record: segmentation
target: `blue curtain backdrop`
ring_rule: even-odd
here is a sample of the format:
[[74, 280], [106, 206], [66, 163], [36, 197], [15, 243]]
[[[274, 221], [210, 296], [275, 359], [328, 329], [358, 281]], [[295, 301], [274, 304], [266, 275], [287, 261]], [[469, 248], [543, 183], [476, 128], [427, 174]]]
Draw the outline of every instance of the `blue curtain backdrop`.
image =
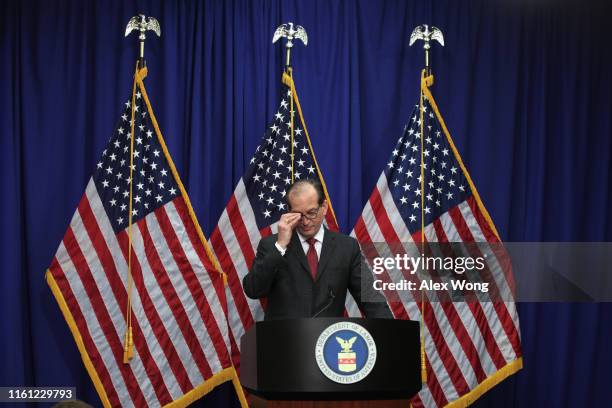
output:
[[[505, 241], [610, 241], [612, 237], [611, 197], [612, 169], [612, 52], [606, 28], [612, 8], [600, 2], [518, 1], [248, 1], [75, 1], [3, 1], [0, 5], [0, 97], [2, 200], [1, 223], [3, 268], [0, 272], [0, 385], [77, 386], [79, 398], [100, 405], [71, 336], [43, 277], [131, 87], [137, 49], [134, 38], [122, 38], [128, 18], [139, 13], [156, 16], [162, 25], [161, 40], [149, 34], [145, 52], [150, 73], [145, 83], [167, 144], [188, 191], [205, 234], [209, 235], [275, 110], [283, 58], [281, 47], [271, 44], [272, 31], [282, 22], [295, 21], [308, 29], [308, 47], [296, 46], [293, 56], [295, 78], [309, 130], [342, 230], [350, 232], [418, 98], [419, 74], [424, 58], [421, 46], [408, 48], [408, 38], [414, 26], [427, 22], [443, 29], [446, 47], [433, 46], [432, 65], [436, 80], [433, 90], [442, 113], [486, 206]], [[610, 404], [612, 315], [611, 304], [519, 304], [525, 368], [484, 396], [475, 406], [517, 407], [602, 406]], [[201, 406], [224, 407], [236, 404], [230, 387], [223, 385], [202, 401]]]

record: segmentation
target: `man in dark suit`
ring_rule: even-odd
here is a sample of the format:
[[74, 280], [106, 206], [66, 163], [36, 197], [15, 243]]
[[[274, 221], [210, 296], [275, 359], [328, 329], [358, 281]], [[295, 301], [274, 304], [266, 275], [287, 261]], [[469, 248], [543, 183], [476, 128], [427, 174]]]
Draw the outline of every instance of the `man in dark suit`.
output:
[[287, 199], [290, 211], [281, 216], [278, 225], [278, 233], [262, 239], [259, 244], [256, 257], [249, 273], [243, 278], [243, 285], [246, 295], [253, 299], [267, 297], [268, 302], [264, 320], [306, 317], [339, 317], [343, 315], [347, 288], [368, 317], [389, 318], [393, 317], [383, 296], [372, 288], [372, 275], [365, 268], [362, 274], [362, 256], [358, 243], [354, 238], [328, 230], [322, 224], [329, 207], [319, 180], [307, 179], [295, 183], [287, 190]]

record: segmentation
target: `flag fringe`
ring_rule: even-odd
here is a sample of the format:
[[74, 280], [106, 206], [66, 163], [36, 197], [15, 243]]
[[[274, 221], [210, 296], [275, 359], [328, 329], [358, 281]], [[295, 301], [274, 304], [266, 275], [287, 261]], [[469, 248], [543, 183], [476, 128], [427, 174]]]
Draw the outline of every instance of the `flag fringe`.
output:
[[99, 377], [88, 354], [81, 335], [74, 318], [68, 307], [68, 306], [50, 270], [47, 270], [45, 276], [47, 283], [51, 290], [55, 298], [67, 324], [72, 334], [86, 369], [91, 379], [103, 405], [106, 408], [112, 407]]
[[233, 366], [224, 369], [211, 377], [201, 384], [197, 386], [187, 393], [178, 399], [168, 404], [164, 405], [164, 408], [181, 408], [186, 407], [203, 397], [219, 385], [223, 383], [231, 380], [236, 390], [240, 403], [243, 408], [248, 408], [248, 404], [246, 398], [238, 380], [238, 374]]
[[521, 356], [519, 358], [509, 363], [487, 378], [475, 388], [458, 399], [446, 405], [445, 408], [463, 408], [469, 406], [482, 396], [486, 392], [488, 391], [508, 377], [523, 368], [523, 361]]

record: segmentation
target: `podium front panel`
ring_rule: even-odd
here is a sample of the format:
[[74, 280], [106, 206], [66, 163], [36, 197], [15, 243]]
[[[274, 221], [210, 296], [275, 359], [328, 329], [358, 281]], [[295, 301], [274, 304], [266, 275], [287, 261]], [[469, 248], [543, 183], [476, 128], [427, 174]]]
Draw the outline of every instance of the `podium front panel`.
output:
[[[384, 319], [316, 318], [269, 321], [259, 322], [244, 335], [241, 342], [241, 382], [249, 392], [270, 399], [396, 399], [412, 397], [421, 387], [420, 335], [418, 322]], [[328, 378], [319, 366], [315, 352], [317, 341], [323, 332], [334, 324], [340, 322], [349, 322], [357, 324], [370, 334], [376, 346], [376, 359], [369, 373], [361, 380], [351, 383], [339, 383]], [[350, 370], [355, 359], [347, 340], [337, 340], [333, 338], [332, 343], [337, 341], [338, 367], [344, 364]]]

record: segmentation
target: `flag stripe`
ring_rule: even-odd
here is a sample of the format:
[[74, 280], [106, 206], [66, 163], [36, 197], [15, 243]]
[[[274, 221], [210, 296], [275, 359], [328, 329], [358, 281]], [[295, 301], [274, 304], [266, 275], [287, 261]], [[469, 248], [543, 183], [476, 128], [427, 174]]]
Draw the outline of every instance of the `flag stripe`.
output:
[[[170, 344], [170, 339], [164, 326], [166, 320], [159, 316], [159, 311], [168, 305], [162, 302], [154, 305], [149, 292], [146, 288], [145, 281], [150, 284], [153, 275], [149, 269], [143, 275], [138, 258], [133, 258], [132, 271], [136, 291], [131, 294], [132, 310], [136, 318], [134, 324], [134, 339], [137, 350], [143, 349], [142, 339], [146, 340], [151, 352], [147, 363], [165, 368], [173, 361], [172, 354], [176, 354], [176, 349], [165, 347], [160, 344]], [[128, 264], [127, 252], [128, 244], [127, 231], [116, 235], [107, 219], [106, 214], [94, 183], [90, 182], [86, 191], [92, 213], [96, 220], [93, 226], [99, 229], [100, 233], [104, 238], [104, 244], [112, 259], [107, 260], [105, 264], [113, 273], [114, 277], [108, 279], [112, 282], [117, 282], [121, 284], [116, 296], [122, 299], [126, 299], [126, 288]], [[159, 368], [154, 375], [149, 377], [153, 388], [162, 390], [166, 389], [172, 398], [166, 395], [159, 397], [161, 403], [165, 400], [170, 401], [180, 395], [182, 391], [173, 372], [169, 373], [164, 369], [165, 375], [161, 375]], [[153, 295], [157, 292], [156, 286], [149, 286]], [[138, 239], [138, 229], [134, 225], [134, 230]], [[147, 267], [146, 261], [142, 266]], [[143, 333], [149, 334], [146, 338]], [[123, 271], [120, 275], [119, 270]]]
[[[467, 353], [469, 354], [471, 363], [474, 358], [479, 358], [478, 365], [484, 371], [481, 375], [477, 370], [478, 384], [482, 381], [489, 375], [498, 370], [488, 351], [492, 348], [486, 346], [481, 340], [484, 332], [481, 328], [482, 324], [488, 330], [482, 310], [482, 306], [474, 299], [466, 299], [466, 302], [454, 302], [453, 305], [457, 312], [457, 316], [461, 321], [463, 326], [467, 331], [463, 334], [458, 334], [460, 337], [471, 338], [471, 351]], [[436, 227], [436, 234], [440, 242], [456, 241], [460, 237], [456, 233], [447, 234], [453, 227], [452, 221], [448, 213], [444, 213], [435, 221]], [[446, 256], [455, 256], [451, 253], [447, 253]], [[490, 322], [493, 326], [497, 322]], [[448, 239], [449, 235], [452, 239]]]
[[[367, 228], [364, 222], [364, 218], [360, 216], [357, 221], [354, 230], [359, 241], [367, 245], [369, 244], [372, 245], [372, 254], [375, 258], [376, 255], [372, 240], [369, 233]], [[408, 311], [404, 307], [401, 299], [397, 300], [394, 297], [389, 303], [392, 312], [395, 317], [400, 319], [407, 320], [409, 319]], [[381, 279], [385, 282], [389, 282], [394, 280], [390, 276], [389, 272], [385, 270], [385, 273], [381, 274]], [[400, 297], [401, 295], [404, 293], [400, 293]]]
[[[85, 214], [90, 213], [85, 217], [88, 228], [94, 229], [93, 235], [99, 236], [100, 240], [92, 240], [99, 254], [103, 266], [106, 271], [106, 278], [115, 296], [115, 300], [119, 305], [126, 304], [127, 300], [126, 288], [128, 264], [127, 259], [127, 252], [128, 242], [126, 233], [121, 244], [119, 242], [120, 236], [116, 236], [105, 215], [95, 184], [91, 181], [86, 189], [87, 199], [87, 206], [83, 205], [80, 213]], [[154, 315], [145, 315], [144, 312], [150, 309], [144, 308], [142, 302], [146, 293], [140, 290], [132, 293], [133, 312], [136, 317], [133, 327], [134, 341], [136, 349], [146, 362], [147, 380], [140, 381], [142, 391], [155, 389], [159, 400], [171, 400], [170, 396], [176, 396], [180, 390], [169, 378], [161, 375], [158, 364], [165, 363], [159, 344], [155, 338], [146, 338], [142, 333], [151, 331], [151, 319], [155, 319]], [[132, 268], [132, 276], [137, 278], [142, 276], [137, 259]], [[119, 332], [119, 336], [125, 335], [125, 313], [119, 310], [122, 320], [121, 325], [123, 333]], [[144, 325], [144, 330], [140, 329], [141, 324]]]
[[[68, 254], [82, 283], [84, 291], [87, 293], [87, 298], [91, 300], [91, 307], [94, 314], [100, 325], [101, 330], [108, 343], [108, 345], [112, 351], [112, 355], [119, 368], [122, 363], [121, 357], [123, 353], [122, 343], [113, 325], [111, 316], [105, 306], [105, 303], [94, 280], [91, 270], [87, 264], [83, 254], [71, 227], [69, 227], [66, 232], [64, 239], [65, 248]], [[118, 370], [127, 387], [127, 391], [136, 406], [143, 406], [146, 402], [144, 396], [137, 385], [138, 383], [130, 366]]]
[[[167, 220], [169, 229], [168, 234], [177, 244], [181, 251], [174, 251], [175, 257], [179, 256], [184, 259], [185, 268], [180, 269], [184, 279], [176, 281], [175, 285], [186, 286], [193, 299], [197, 299], [198, 308], [188, 314], [192, 326], [198, 334], [199, 343], [213, 372], [220, 371], [223, 367], [220, 360], [220, 356], [226, 356], [226, 350], [225, 343], [222, 339], [220, 327], [217, 323], [217, 319], [221, 319], [223, 315], [223, 308], [218, 306], [219, 301], [215, 289], [211, 286], [211, 290], [203, 291], [201, 282], [197, 278], [206, 276], [206, 280], [210, 283], [210, 278], [188, 240], [180, 240], [179, 235], [184, 237], [185, 233], [174, 203], [168, 203], [158, 214], [158, 219], [163, 218]], [[185, 299], [182, 304], [186, 310], [190, 309], [192, 302]], [[180, 289], [184, 293], [186, 289]], [[224, 331], [227, 325], [224, 324]]]
[[[236, 304], [246, 308], [243, 312], [242, 319], [246, 327], [254, 318], [261, 305], [260, 301], [247, 298], [242, 287], [242, 279], [248, 271], [248, 263], [245, 255], [241, 247], [247, 245], [251, 245], [250, 242], [240, 242], [240, 239], [244, 240], [249, 238], [245, 233], [238, 234], [231, 220], [231, 217], [227, 209], [222, 214], [219, 224], [223, 227], [219, 229], [221, 238], [225, 248], [229, 255], [232, 266], [230, 270], [231, 275], [230, 286]], [[240, 218], [233, 221], [242, 223], [242, 219]], [[244, 227], [236, 227], [244, 231]], [[234, 217], [241, 216], [234, 214]]]
[[[101, 265], [100, 253], [96, 251], [96, 245], [103, 246], [103, 236], [99, 233], [95, 235], [99, 230], [94, 228], [95, 220], [84, 220], [81, 215], [87, 211], [81, 211], [83, 204], [88, 200], [83, 200], [75, 213], [71, 226], [92, 277], [104, 303], [100, 305], [101, 310], [105, 310], [112, 319], [109, 326], [115, 329], [116, 336], [121, 340], [125, 334], [125, 322], [121, 308], [122, 299], [126, 299], [125, 291], [121, 291], [120, 279], [110, 274], [112, 270], [110, 265]], [[139, 383], [133, 384], [126, 384], [126, 388], [136, 387], [146, 400], [148, 404], [155, 404], [161, 398], [168, 397], [168, 393], [165, 387], [156, 390], [156, 394], [151, 393], [152, 388], [151, 381], [159, 377], [159, 370], [155, 363], [145, 358], [151, 355], [142, 335], [134, 338], [139, 341], [136, 345], [136, 355], [129, 368]], [[135, 325], [134, 330], [136, 337], [140, 332], [140, 326]], [[119, 364], [119, 370], [126, 369], [125, 365]], [[114, 356], [122, 361], [122, 355]], [[84, 287], [89, 282], [83, 282]], [[85, 221], [92, 225], [85, 225]], [[89, 216], [93, 215], [90, 211]]]
[[[438, 353], [442, 358], [442, 362], [446, 367], [455, 389], [459, 392], [468, 388], [465, 377], [455, 359], [450, 357], [454, 355], [446, 340], [435, 316], [425, 313], [425, 321], [433, 337], [437, 340], [435, 344], [438, 349]], [[373, 213], [376, 218], [378, 224], [381, 228], [385, 242], [390, 243], [399, 243], [401, 241], [390, 222], [387, 216], [388, 212], [383, 205], [382, 199], [378, 189], [375, 188], [369, 200]], [[443, 321], [441, 327], [448, 327]]]
[[[237, 302], [244, 303], [249, 306], [250, 313], [252, 320], [257, 320], [262, 317], [263, 307], [262, 299], [258, 300], [249, 299], [245, 294], [242, 285], [242, 279], [247, 273], [255, 257], [255, 249], [262, 235], [257, 230], [257, 226], [249, 200], [245, 195], [244, 187], [241, 179], [237, 186], [235, 194], [230, 197], [226, 210], [222, 215], [223, 223], [220, 219], [220, 225], [227, 227], [221, 229], [223, 239], [227, 245], [236, 270], [236, 278], [232, 279], [232, 291], [238, 298]], [[250, 327], [251, 323], [247, 322], [243, 327]]]
[[[178, 270], [182, 275], [183, 280], [175, 276], [157, 276], [161, 287], [166, 288], [168, 302], [180, 326], [194, 359], [203, 377], [208, 379], [212, 374], [212, 370], [209, 362], [204, 354], [195, 330], [196, 322], [192, 321], [186, 310], [187, 306], [180, 301], [185, 296], [177, 296], [188, 290], [188, 284], [185, 280], [186, 276], [194, 277], [194, 272], [192, 266], [188, 261], [184, 252], [175, 234], [164, 207], [162, 207], [154, 211], [156, 222], [148, 222], [147, 226], [151, 231], [158, 254], [166, 255], [160, 258], [161, 266], [167, 270]], [[198, 298], [191, 293], [194, 299]], [[178, 300], [173, 302], [172, 297]], [[160, 279], [164, 279], [163, 285]]]
[[[518, 315], [516, 312], [514, 303], [509, 304], [513, 310], [512, 315], [508, 311], [508, 305], [503, 302], [493, 302], [493, 306], [500, 317], [501, 322], [505, 332], [514, 352], [515, 358], [510, 357], [507, 361], [511, 361], [521, 356], [522, 355], [520, 345]], [[479, 239], [488, 231], [489, 237], [492, 232], [483, 217], [479, 212], [475, 213], [478, 209], [474, 200], [468, 200], [469, 207], [474, 217], [479, 223], [472, 229], [475, 233], [475, 239]], [[510, 287], [513, 287], [513, 281], [509, 282]], [[476, 228], [480, 225], [480, 229]], [[513, 279], [511, 275], [509, 279]], [[481, 219], [483, 223], [481, 225]]]
[[[440, 357], [439, 347], [432, 339], [431, 329], [437, 327], [432, 324], [431, 316], [426, 319], [424, 328], [425, 334], [425, 350], [427, 358], [431, 361], [437, 372], [444, 372], [444, 376], [442, 376], [442, 380], [450, 384], [451, 390], [448, 392], [454, 393], [455, 389], [450, 376], [450, 372]], [[385, 237], [374, 217], [373, 209], [368, 202], [364, 208], [363, 214], [363, 218], [371, 221], [367, 224], [368, 234], [374, 242], [385, 242]], [[421, 314], [417, 302], [408, 300], [403, 305], [409, 313], [413, 320], [421, 320]], [[407, 295], [400, 292], [400, 297]], [[439, 328], [433, 332], [439, 333]], [[373, 194], [377, 194], [377, 188]], [[435, 338], [439, 338], [438, 334]], [[449, 387], [444, 387], [448, 389]]]
[[[74, 293], [69, 282], [56, 256], [54, 258], [49, 269], [62, 293], [74, 319], [90, 359], [105, 390], [110, 403], [114, 406], [118, 406], [120, 402], [117, 392], [122, 387], [113, 385], [112, 379], [106, 364], [113, 364], [113, 361], [102, 358], [97, 345], [93, 341], [88, 325], [81, 308], [75, 297]], [[58, 251], [66, 253], [62, 242]], [[90, 320], [89, 324], [95, 323]]]
[[[467, 242], [475, 242], [472, 232], [466, 221], [466, 220], [458, 205], [457, 207], [451, 208], [446, 214], [449, 221], [445, 224], [447, 228], [447, 233], [455, 240]], [[489, 296], [491, 299], [495, 299], [501, 293], [500, 286], [505, 286], [505, 283], [502, 283], [503, 276], [498, 275], [500, 279], [495, 281], [491, 268], [487, 266], [479, 274], [479, 280], [483, 282], [488, 282], [490, 287]], [[469, 245], [465, 248], [471, 257], [480, 257], [484, 256], [480, 248], [474, 245]]]
[[[437, 405], [441, 407], [447, 405], [449, 399], [446, 395], [446, 391], [439, 386], [440, 382], [437, 375], [440, 372], [433, 367], [432, 367], [430, 359], [426, 359], [427, 384], [427, 388], [434, 400]], [[420, 391], [418, 395], [427, 394]]]
[[[364, 222], [364, 216], [370, 214], [369, 202], [367, 203], [362, 216], [359, 217], [353, 231], [361, 243], [371, 244], [372, 240], [368, 232]], [[389, 305], [394, 313], [395, 317], [400, 319], [409, 320], [407, 312], [408, 306], [405, 310], [401, 302], [395, 301], [390, 301]], [[427, 382], [438, 393], [443, 392], [437, 379], [435, 376], [431, 375], [427, 377]], [[413, 320], [420, 320], [420, 313], [417, 308], [415, 302], [407, 304], [412, 306], [413, 309], [417, 309], [413, 311]], [[424, 406], [418, 393], [410, 402], [415, 406]], [[429, 392], [422, 393], [423, 399], [429, 402], [434, 396]], [[387, 270], [385, 273], [381, 274], [381, 279], [386, 282], [390, 281]], [[443, 395], [437, 394], [438, 401], [446, 401]], [[377, 255], [372, 245], [372, 257], [378, 256]], [[437, 352], [430, 349], [430, 354], [434, 354], [437, 359]], [[380, 237], [380, 229], [376, 236]], [[424, 329], [429, 333], [428, 328]], [[370, 228], [374, 228], [373, 224]], [[429, 365], [431, 372], [431, 366]]]
[[[106, 297], [106, 305], [113, 305], [109, 311], [112, 316], [124, 316], [121, 310], [121, 304], [127, 301], [126, 289], [123, 283], [126, 279], [120, 277], [114, 260], [107, 244], [107, 237], [99, 224], [89, 197], [98, 195], [95, 186], [91, 182], [86, 199], [79, 202], [78, 213], [83, 223], [78, 222], [79, 217], [75, 217], [72, 224], [76, 230], [85, 229], [94, 248], [99, 262], [98, 266], [105, 271], [106, 279], [97, 279], [99, 285], [108, 285], [115, 297], [110, 299], [110, 292]], [[164, 383], [159, 383], [155, 388], [151, 384], [158, 382], [161, 377], [159, 368], [151, 356], [151, 352], [141, 330], [138, 319], [133, 328], [135, 332], [134, 340], [136, 348], [142, 360], [147, 377], [146, 381], [139, 381], [141, 389], [152, 388], [156, 391], [157, 398], [162, 401], [170, 399], [169, 391]], [[141, 378], [141, 374], [135, 373], [137, 378]], [[122, 321], [123, 331], [126, 327]], [[121, 338], [122, 332], [116, 334]], [[79, 232], [78, 236], [85, 236]], [[125, 271], [128, 265], [124, 264]]]
[[[228, 286], [230, 293], [228, 297], [228, 308], [231, 310], [235, 309], [237, 313], [231, 313], [229, 319], [231, 331], [235, 334], [241, 331], [240, 327], [249, 327], [254, 321], [249, 305], [242, 289], [241, 279], [237, 276], [237, 271], [232, 258], [218, 226], [210, 236], [210, 241], [220, 262], [221, 266], [228, 277]], [[225, 209], [222, 218], [227, 216]]]
[[[233, 301], [239, 312], [240, 321], [243, 327], [250, 327], [256, 318], [257, 311], [261, 304], [258, 300], [254, 300], [247, 298], [242, 287], [242, 278], [246, 272], [247, 267], [244, 257], [241, 252], [237, 238], [229, 221], [227, 211], [223, 211], [219, 224], [225, 226], [230, 229], [219, 228], [219, 239], [214, 236], [213, 245], [215, 245], [216, 251], [222, 253], [227, 252], [227, 264], [223, 266], [225, 271], [228, 275], [228, 282], [232, 296]], [[238, 324], [232, 328], [237, 339], [241, 336], [238, 335], [242, 330]]]
[[[236, 341], [233, 333], [230, 329], [228, 333], [228, 334], [230, 346], [229, 350], [231, 355], [232, 362], [237, 371], [240, 367], [240, 350], [239, 346]], [[227, 309], [230, 310], [232, 309]]]
[[[262, 236], [262, 235], [257, 226], [255, 215], [247, 194], [243, 179], [241, 178], [237, 184], [233, 196], [232, 196], [237, 204], [237, 208], [240, 213], [240, 218], [248, 235], [248, 241], [250, 244], [253, 252]], [[254, 254], [252, 260], [254, 258]]]
[[[473, 372], [465, 376], [468, 379], [474, 379], [470, 386], [472, 388], [482, 381], [486, 378], [486, 374], [478, 355], [475, 345], [477, 342], [469, 332], [464, 324], [466, 316], [461, 317], [457, 310], [460, 305], [455, 303], [443, 302], [441, 305], [448, 320], [451, 324], [454, 339], [451, 339], [451, 343], [460, 345], [464, 353], [463, 355], [455, 355], [460, 367], [467, 369], [466, 359], [473, 370]], [[436, 242], [447, 243], [448, 241], [447, 237], [443, 230], [440, 219], [436, 219], [433, 224], [435, 233]], [[470, 322], [469, 328], [473, 328], [473, 321]], [[446, 253], [447, 257], [453, 254]]]
[[468, 205], [469, 205], [472, 217], [469, 219], [475, 219], [481, 231], [486, 242], [501, 242], [497, 236], [490, 227], [488, 223], [478, 207], [476, 200], [472, 197], [469, 197], [467, 201]]
[[[486, 325], [485, 318], [479, 310], [481, 311], [481, 307], [476, 298], [471, 298], [467, 297], [463, 302], [452, 302], [453, 309], [450, 311], [458, 321], [457, 326], [459, 330], [455, 332], [459, 338], [465, 338], [471, 340], [465, 344], [468, 344], [470, 350], [465, 350], [474, 368], [478, 382], [471, 384], [472, 388], [487, 377], [487, 372], [494, 372], [497, 371], [489, 354], [479, 355], [476, 348], [478, 345], [482, 346], [482, 330], [476, 332], [479, 325]], [[444, 213], [433, 223], [436, 227], [436, 235], [439, 241], [445, 243], [450, 241], [445, 230], [450, 227], [451, 222], [448, 213]], [[444, 256], [454, 257], [461, 254], [454, 254], [450, 247], [445, 246]]]
[[[375, 243], [385, 243], [385, 237], [378, 223], [374, 214], [373, 209], [369, 201], [368, 201], [364, 207], [362, 218], [365, 226], [365, 236], [371, 238], [371, 241]], [[402, 301], [401, 307], [405, 309], [406, 317], [395, 316], [398, 318], [403, 318], [415, 320], [420, 320], [421, 316], [421, 312], [414, 294], [411, 290], [409, 294], [403, 293], [406, 291], [400, 291], [398, 298]], [[411, 279], [418, 283], [420, 282], [417, 275], [411, 275]], [[402, 275], [398, 275], [393, 281], [397, 281], [403, 277]], [[389, 273], [390, 277], [394, 273], [392, 269]], [[408, 253], [411, 249], [409, 248], [405, 248]], [[395, 230], [394, 226], [391, 227]], [[392, 242], [390, 245], [394, 245]]]
[[[455, 339], [451, 339], [451, 343], [460, 345], [465, 354], [456, 356], [460, 366], [467, 370], [470, 366], [473, 370], [465, 377], [472, 388], [487, 377], [481, 361], [479, 358], [475, 345], [479, 342], [474, 337], [472, 332], [475, 326], [476, 322], [472, 321], [467, 316], [463, 316], [458, 312], [463, 302], [449, 302], [445, 301], [440, 304], [448, 320], [451, 324], [452, 332]], [[447, 243], [448, 239], [438, 218], [434, 222], [432, 228], [428, 228], [433, 242]], [[441, 256], [453, 256], [452, 251], [448, 246], [441, 246], [442, 251]]]
[[[494, 298], [494, 301], [486, 304], [493, 306], [497, 313], [497, 321], [501, 322], [503, 327], [508, 327], [510, 331], [516, 332], [516, 328], [513, 327], [512, 318], [511, 318], [505, 305]], [[496, 362], [499, 368], [503, 367], [506, 364], [506, 360], [501, 355]], [[456, 223], [466, 222], [462, 215], [457, 215], [452, 219]], [[471, 228], [468, 233], [465, 233], [465, 237], [473, 242], [476, 238], [472, 235]], [[489, 272], [488, 279], [491, 284], [497, 286], [497, 284], [494, 279], [492, 279]], [[499, 264], [495, 262], [495, 267], [499, 270], [500, 268]], [[508, 337], [504, 336], [504, 337], [509, 338], [509, 333], [506, 329], [506, 334]], [[491, 261], [497, 261], [494, 257]], [[488, 267], [484, 269], [488, 271]], [[497, 293], [500, 293], [499, 289]], [[497, 336], [498, 339], [500, 336]]]
[[[442, 334], [434, 313], [426, 313], [424, 321], [426, 329], [425, 346], [427, 358], [434, 366], [437, 372], [443, 371], [445, 374], [441, 376], [441, 387], [445, 390], [447, 399], [453, 399], [458, 395], [456, 389], [465, 385], [465, 380], [456, 364], [451, 363], [449, 357], [443, 358], [443, 356], [449, 356], [450, 350]], [[370, 197], [381, 203], [380, 207], [369, 209], [367, 205], [364, 209], [364, 215], [371, 215], [372, 220], [383, 218], [390, 214], [399, 214], [389, 193], [385, 175], [383, 173], [377, 182], [377, 186]], [[391, 239], [387, 236], [380, 236], [379, 242], [399, 242], [399, 234], [409, 241], [403, 243], [406, 250], [414, 256], [418, 256], [418, 250], [414, 243], [413, 237], [408, 231], [399, 217], [388, 218], [390, 224], [392, 218], [395, 223], [390, 225], [395, 234]], [[413, 307], [420, 321], [421, 313], [418, 307], [419, 301], [415, 299], [404, 307]], [[414, 235], [420, 241], [420, 234], [416, 231]], [[417, 275], [413, 275], [416, 282], [421, 283]], [[441, 327], [449, 327], [444, 323]], [[378, 227], [378, 223], [373, 224]], [[379, 217], [376, 216], [378, 211]]]
[[[189, 240], [179, 239], [187, 234], [186, 233], [174, 200], [155, 212], [158, 223], [151, 223], [152, 229], [161, 227], [161, 231], [168, 240], [164, 241], [170, 247], [176, 246], [177, 251], [172, 251], [175, 260], [180, 265], [178, 277], [183, 279], [172, 279], [173, 286], [182, 293], [189, 292], [190, 296], [182, 302], [194, 330], [199, 333], [199, 328], [206, 327], [206, 334], [212, 342], [206, 341], [199, 343], [206, 354], [212, 369], [217, 372], [221, 367], [219, 356], [225, 355], [221, 349], [216, 349], [214, 354], [208, 355], [208, 353], [213, 351], [211, 347], [216, 348], [218, 344], [224, 343], [220, 338], [220, 328], [216, 321], [223, 312], [223, 308], [219, 306], [215, 288], [211, 283], [211, 276], [206, 273], [205, 266], [201, 264], [198, 257]], [[191, 310], [192, 301], [190, 297], [197, 299], [197, 306], [196, 310]], [[212, 291], [203, 291], [203, 283], [211, 286]], [[211, 307], [212, 302], [216, 303]], [[170, 277], [175, 278], [175, 274]], [[200, 281], [200, 277], [205, 278]]]
[[[471, 379], [470, 386], [473, 388], [487, 377], [487, 373], [497, 371], [488, 353], [478, 353], [475, 345], [480, 344], [479, 350], [482, 350], [483, 344], [479, 339], [482, 339], [482, 331], [478, 326], [486, 325], [484, 316], [473, 311], [481, 307], [474, 299], [467, 299], [463, 302], [453, 302], [453, 308], [450, 312], [458, 322], [457, 325], [460, 330], [455, 330], [454, 334], [459, 338], [463, 339], [461, 344], [467, 344], [469, 348], [466, 352], [475, 371], [475, 376], [467, 377]], [[444, 213], [436, 221], [438, 228], [435, 234], [428, 228], [427, 236], [434, 242], [439, 239], [442, 242], [450, 242], [443, 228], [444, 223], [437, 221], [442, 220], [448, 220], [448, 214]], [[452, 252], [449, 247], [443, 255], [453, 257]], [[481, 359], [476, 364], [472, 361], [474, 357]]]
[[[204, 297], [201, 319], [207, 323], [207, 328], [212, 340], [218, 356], [224, 356], [224, 368], [229, 366], [228, 354], [229, 340], [225, 335], [227, 333], [226, 322], [227, 309], [224, 304], [220, 299], [225, 299], [225, 289], [222, 277], [216, 270], [209, 277], [204, 270], [197, 274], [193, 292]], [[168, 206], [167, 210], [172, 216], [172, 220], [177, 218], [171, 214], [176, 210], [176, 215], [181, 218], [182, 223], [174, 222], [174, 227], [178, 235], [182, 235], [182, 229], [187, 232], [190, 238], [189, 243], [184, 242], [183, 246], [188, 246], [186, 253], [191, 254], [195, 251], [205, 268], [212, 267], [212, 263], [207, 256], [205, 249], [198, 237], [194, 224], [187, 221], [189, 216], [187, 207], [182, 197], [173, 201], [174, 207]], [[214, 321], [206, 318], [207, 311], [214, 317]], [[198, 262], [192, 257], [191, 261], [195, 266]], [[214, 291], [207, 290], [209, 285]], [[201, 278], [198, 285], [197, 276]]]
[[[487, 261], [491, 269], [501, 270], [500, 276], [496, 276], [496, 281], [501, 289], [500, 294], [500, 299], [508, 299], [513, 298], [514, 290], [514, 281], [511, 269], [511, 263], [508, 255], [503, 249], [503, 244], [498, 240], [492, 242], [493, 247], [492, 255]], [[484, 230], [488, 231], [488, 237], [492, 233], [489, 226], [479, 213], [479, 210], [474, 201], [471, 197], [468, 201], [459, 206], [461, 213], [468, 224], [473, 237], [479, 242], [486, 240]], [[518, 316], [514, 313], [510, 316], [518, 329]], [[485, 224], [480, 224], [478, 219], [482, 219]]]
[[226, 208], [228, 219], [231, 225], [246, 265], [249, 265], [254, 261], [255, 255], [251, 239], [249, 235], [241, 214], [239, 210], [238, 204], [234, 195], [232, 195], [229, 200]]
[[[494, 335], [490, 328], [491, 320], [496, 321], [502, 321], [509, 316], [497, 316], [500, 318], [490, 319], [483, 310], [483, 306], [488, 306], [493, 304], [489, 302], [482, 304], [478, 302], [469, 302], [468, 304], [477, 322], [482, 335], [486, 339], [495, 339], [499, 337]], [[455, 208], [449, 214], [462, 240], [466, 242], [474, 242], [474, 238], [466, 224], [464, 219], [459, 210]], [[485, 345], [498, 370], [506, 365], [506, 361], [496, 341], [486, 341]], [[484, 269], [489, 273], [483, 274], [485, 281], [492, 285], [496, 285], [487, 267]], [[472, 253], [472, 256], [481, 256], [481, 253]], [[456, 225], [460, 225], [459, 229]]]
[[[174, 347], [165, 348], [168, 362], [171, 369], [182, 392], [186, 393], [204, 379], [202, 372], [193, 369], [198, 366], [190, 364], [186, 367], [182, 361], [190, 361], [194, 358], [189, 345], [187, 341], [188, 337], [178, 336], [171, 338], [168, 332], [169, 324], [181, 326], [186, 323], [186, 318], [177, 318], [176, 304], [179, 300], [177, 296], [167, 289], [170, 284], [164, 268], [154, 247], [153, 240], [147, 227], [147, 220], [151, 219], [150, 215], [138, 222], [133, 234], [133, 244], [140, 267], [133, 268], [134, 284], [141, 294], [141, 298], [148, 300], [142, 305], [150, 309], [148, 313], [153, 319], [151, 326], [160, 343], [165, 344], [173, 344]], [[155, 293], [157, 288], [161, 289], [161, 297], [158, 293], [152, 302], [149, 293]]]

